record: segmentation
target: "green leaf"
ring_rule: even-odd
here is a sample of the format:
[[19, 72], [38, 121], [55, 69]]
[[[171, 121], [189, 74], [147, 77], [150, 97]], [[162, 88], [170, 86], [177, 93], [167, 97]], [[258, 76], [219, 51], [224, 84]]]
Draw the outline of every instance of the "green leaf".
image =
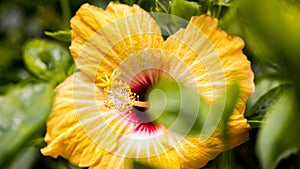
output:
[[44, 80], [51, 81], [55, 83], [58, 83], [64, 80], [68, 74], [68, 70], [72, 63], [72, 58], [68, 50], [63, 46], [56, 42], [46, 40], [38, 39], [33, 39], [28, 41], [25, 45], [23, 50], [24, 60], [26, 67], [35, 75], [39, 78]]
[[214, 159], [208, 163], [208, 164], [201, 168], [202, 169], [238, 169], [239, 167], [237, 161], [240, 159], [235, 158], [233, 149], [228, 151], [223, 152], [220, 154]]
[[28, 84], [24, 86], [16, 86], [13, 90], [9, 90], [5, 95], [0, 97], [0, 110], [1, 114], [0, 123], [0, 168], [3, 168], [17, 153], [23, 149], [33, 137], [44, 132], [44, 127], [46, 119], [50, 111], [52, 102], [53, 92], [53, 86], [47, 83], [42, 83], [38, 84]]
[[133, 169], [156, 169], [156, 167], [149, 165], [143, 163], [138, 161], [133, 161]]
[[204, 121], [202, 120], [203, 125], [201, 130], [202, 138], [200, 138], [204, 140], [208, 138], [212, 133], [214, 131], [218, 128], [222, 133], [223, 138], [225, 142], [225, 144], [229, 141], [230, 141], [228, 137], [228, 122], [229, 118], [232, 114], [235, 109], [237, 101], [239, 97], [240, 93], [240, 86], [238, 86], [238, 83], [233, 83], [226, 86], [226, 87], [222, 92], [218, 98], [215, 98], [213, 102], [209, 104], [203, 105], [203, 102], [200, 106], [200, 112], [199, 112], [201, 119], [204, 119]]
[[35, 161], [37, 160], [39, 153], [40, 153], [38, 148], [34, 147], [29, 147], [27, 148], [16, 155], [10, 162], [6, 167], [6, 169], [15, 169], [20, 168], [21, 165], [22, 167], [22, 169], [32, 169]]
[[150, 107], [147, 111], [151, 118], [155, 123], [162, 124], [167, 127], [167, 128], [183, 135], [200, 133], [201, 129], [201, 124], [198, 120], [197, 116], [198, 116], [200, 97], [197, 91], [182, 85], [178, 83], [174, 80], [168, 79], [160, 79], [156, 85], [151, 89], [148, 95], [148, 100], [150, 103]]
[[[240, 95], [240, 88], [238, 84], [236, 83], [232, 83], [234, 84], [231, 84], [226, 87], [226, 91], [224, 95], [226, 96], [225, 99], [225, 101], [221, 100], [215, 105], [212, 106], [222, 106], [224, 101], [225, 103], [225, 105], [224, 110], [220, 124], [220, 125], [225, 142], [229, 141], [227, 137], [228, 126], [228, 122], [229, 118], [232, 114], [236, 107], [236, 104]], [[222, 105], [219, 105], [220, 104]]]
[[162, 34], [164, 37], [168, 37], [173, 34], [177, 32], [180, 28], [183, 28], [187, 26], [188, 22], [188, 21], [184, 19], [174, 15], [166, 14], [158, 12], [157, 12], [150, 13], [153, 18], [154, 18], [156, 22], [160, 27], [161, 28]]
[[284, 158], [300, 150], [300, 138], [299, 131], [300, 125], [299, 120], [300, 118], [299, 107], [297, 107], [297, 102], [295, 96], [295, 91], [290, 88], [285, 90], [283, 95], [280, 99], [272, 108], [269, 112], [269, 114], [265, 121], [265, 123], [262, 127], [258, 134], [256, 149], [257, 154], [262, 165], [266, 169], [275, 168], [279, 161]]
[[270, 90], [265, 94], [259, 98], [257, 102], [252, 106], [251, 111], [252, 117], [251, 115], [250, 119], [262, 120], [262, 117], [264, 117], [269, 109], [270, 109], [270, 107], [278, 101], [282, 95], [284, 91], [285, 85], [281, 85], [276, 87]]
[[58, 40], [65, 42], [69, 42], [70, 44], [71, 40], [71, 31], [69, 30], [67, 31], [62, 31], [52, 32], [48, 32], [46, 31], [45, 33], [46, 35]]
[[[251, 128], [260, 128], [265, 122], [262, 120], [248, 120], [249, 125], [250, 123]], [[263, 118], [265, 117], [264, 115]]]
[[155, 9], [152, 9], [151, 13], [152, 12], [158, 12], [165, 13], [169, 14], [170, 12], [170, 5], [171, 1], [169, 0], [155, 0]]
[[296, 73], [292, 72], [299, 72], [299, 64], [300, 60], [298, 56], [300, 55], [299, 45], [300, 43], [300, 35], [298, 32], [300, 28], [300, 3], [295, 1], [281, 0], [252, 0], [250, 1], [236, 1], [237, 7], [233, 11], [228, 13], [231, 16], [223, 21], [222, 25], [227, 25], [227, 30], [229, 30], [231, 34], [239, 34], [245, 40], [247, 50], [255, 57], [262, 61], [276, 63], [280, 65], [283, 72], [289, 70], [289, 78], [293, 78], [299, 85], [300, 83], [299, 79]]
[[240, 89], [238, 85], [236, 84], [229, 85], [221, 96], [224, 96], [219, 98], [212, 103], [207, 103], [195, 89], [190, 88], [170, 79], [160, 79], [156, 85], [151, 89], [148, 95], [148, 100], [150, 103], [150, 107], [147, 112], [155, 123], [162, 124], [171, 130], [183, 135], [193, 135], [201, 133], [203, 137], [208, 136], [218, 127], [222, 129], [224, 139], [226, 139], [227, 123], [230, 116], [235, 108], [238, 98]]
[[192, 16], [199, 15], [201, 11], [200, 12], [200, 7], [198, 3], [194, 2], [190, 2], [186, 0], [173, 0], [170, 6], [171, 10], [171, 14], [178, 16], [187, 20], [189, 20]]
[[139, 5], [148, 12], [149, 12], [152, 10], [150, 9], [154, 9], [156, 4], [155, 0], [138, 0], [137, 3]]
[[218, 5], [223, 6], [230, 7], [232, 4], [231, 0], [217, 0], [217, 2], [214, 2]]
[[[280, 96], [282, 87], [278, 87], [282, 85], [288, 84], [288, 82], [281, 78], [282, 77], [275, 74], [267, 73], [259, 77], [256, 77], [255, 84], [255, 90], [253, 94], [250, 97], [247, 102], [245, 117], [250, 118], [253, 116], [259, 115], [260, 110], [258, 109], [266, 109], [274, 103]], [[276, 94], [272, 92], [277, 91]], [[262, 104], [266, 105], [264, 106], [260, 105]]]
[[128, 5], [132, 5], [138, 2], [135, 2], [138, 0], [119, 0], [120, 2]]

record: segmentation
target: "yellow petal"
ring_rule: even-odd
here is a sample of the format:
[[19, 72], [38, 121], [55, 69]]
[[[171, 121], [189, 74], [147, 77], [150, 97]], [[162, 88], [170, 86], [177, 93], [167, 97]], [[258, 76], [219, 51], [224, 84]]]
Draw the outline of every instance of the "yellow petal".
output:
[[[72, 163], [79, 166], [88, 166], [94, 164], [96, 160], [100, 159], [104, 152], [113, 150], [116, 146], [117, 140], [121, 134], [127, 133], [132, 131], [131, 125], [126, 125], [126, 121], [123, 120], [121, 125], [115, 122], [120, 120], [119, 114], [107, 113], [103, 105], [103, 95], [91, 80], [83, 74], [79, 72], [68, 78], [56, 88], [57, 94], [53, 105], [53, 109], [47, 123], [47, 132], [44, 140], [47, 142], [47, 146], [41, 150], [44, 155], [54, 157], [61, 156], [68, 159]], [[119, 118], [112, 118], [117, 116]]]
[[137, 159], [137, 160], [160, 169], [179, 169], [180, 167], [179, 159], [177, 153], [174, 149], [171, 149], [156, 156], [148, 157], [150, 158], [141, 159]]
[[[104, 10], [88, 4], [83, 4], [77, 12], [75, 16], [71, 19], [72, 37], [72, 44], [70, 48], [70, 50], [75, 60], [77, 60], [78, 57], [87, 40], [90, 39], [93, 34], [99, 29], [107, 24], [112, 22], [115, 18], [104, 11]], [[99, 19], [97, 18], [101, 18], [101, 20]]]
[[[230, 36], [218, 27], [218, 21], [212, 17], [205, 15], [193, 17], [186, 28], [180, 30], [166, 40], [163, 46], [164, 49], [178, 58], [186, 65], [191, 78], [195, 79], [200, 94], [213, 103], [225, 92], [226, 86], [234, 83], [238, 83], [240, 87], [240, 94], [236, 108], [229, 119], [228, 126], [229, 130], [227, 134], [231, 141], [226, 145], [219, 127], [208, 137], [200, 134], [200, 136], [188, 136], [175, 147], [180, 159], [181, 168], [198, 168], [203, 166], [209, 161], [216, 157], [220, 153], [243, 143], [248, 140], [249, 125], [243, 115], [245, 107], [245, 103], [249, 96], [254, 91], [253, 74], [250, 67], [250, 63], [242, 52], [244, 45], [243, 41], [239, 38]], [[180, 63], [173, 68], [180, 67]], [[178, 76], [180, 76], [181, 71]]]
[[[221, 30], [218, 26], [218, 20], [214, 18], [207, 16], [203, 15], [201, 16], [193, 17], [190, 22], [192, 24], [196, 27], [202, 30], [205, 35], [206, 35], [213, 46], [217, 53], [223, 68], [225, 74], [226, 84], [238, 83], [241, 88], [241, 92], [237, 107], [240, 111], [240, 113], [243, 113], [245, 103], [249, 96], [253, 93], [254, 89], [254, 82], [253, 84], [254, 75], [251, 69], [250, 63], [242, 52], [243, 46], [244, 48], [244, 43], [242, 39], [238, 37], [233, 36], [229, 36], [225, 31]], [[206, 26], [209, 24], [211, 26]]]
[[224, 92], [225, 86], [232, 83], [238, 82], [242, 88], [241, 97], [242, 105], [254, 90], [253, 77], [253, 73], [250, 67], [250, 63], [242, 52], [242, 49], [244, 45], [243, 41], [239, 38], [230, 36], [218, 27], [218, 21], [211, 16], [203, 15], [201, 16], [192, 17], [192, 18], [186, 29], [182, 29], [168, 38], [164, 44], [163, 48], [182, 60], [188, 67], [192, 75], [195, 79], [198, 85], [199, 92], [204, 96], [211, 99], [216, 97]]
[[137, 5], [131, 7], [126, 5], [110, 3], [106, 10], [101, 9], [87, 4], [83, 5], [78, 11], [76, 15], [71, 21], [72, 33], [72, 42], [70, 49], [73, 56], [79, 69], [90, 76], [95, 77], [97, 72], [103, 73], [103, 71], [110, 72], [117, 67], [122, 60], [132, 54], [146, 48], [159, 48], [163, 41], [163, 39], [160, 33], [160, 29], [151, 16]]
[[[49, 155], [54, 157], [61, 156], [70, 160], [73, 164], [85, 167], [96, 168], [131, 168], [133, 158], [162, 168], [200, 168], [220, 153], [243, 143], [248, 139], [249, 125], [243, 115], [246, 100], [253, 91], [253, 74], [250, 68], [250, 64], [242, 53], [243, 43], [241, 39], [229, 36], [223, 31], [219, 29], [217, 20], [205, 15], [192, 18], [186, 29], [182, 29], [170, 37], [164, 42], [159, 28], [149, 14], [136, 5], [132, 7], [124, 5], [110, 3], [105, 10], [85, 4], [79, 10], [71, 22], [72, 29], [72, 43], [70, 49], [78, 67], [82, 71], [69, 78], [58, 87], [52, 113], [47, 124], [47, 131], [45, 139], [48, 145], [41, 151], [45, 155]], [[161, 137], [138, 140], [142, 135], [132, 137], [134, 125], [122, 117], [121, 113], [116, 110], [110, 110], [105, 107], [104, 101], [106, 97], [97, 86], [97, 78], [105, 71], [111, 73], [115, 68], [120, 68], [126, 72], [121, 78], [127, 83], [140, 71], [146, 68], [155, 68], [170, 74], [175, 79], [181, 82], [187, 83], [195, 82], [201, 94], [212, 100], [217, 96], [222, 94], [228, 84], [238, 81], [241, 85], [241, 95], [236, 109], [229, 119], [227, 133], [230, 139], [228, 143], [223, 140], [222, 133], [218, 128], [211, 136], [204, 140], [202, 136], [190, 136], [179, 140], [171, 133], [164, 133]]]
[[104, 152], [88, 137], [82, 128], [75, 113], [75, 107], [72, 99], [73, 95], [72, 90], [72, 81], [73, 81], [72, 77], [67, 79], [61, 84], [56, 88], [57, 94], [53, 106], [53, 110], [48, 120], [47, 125], [47, 132], [45, 138], [46, 143], [47, 141], [47, 147], [43, 148], [41, 151], [43, 155], [55, 157], [60, 156], [69, 159], [71, 163], [81, 166], [88, 166], [94, 163]]
[[215, 158], [220, 153], [233, 148], [245, 142], [249, 139], [248, 134], [250, 127], [243, 115], [236, 115], [231, 117], [228, 123], [228, 130], [227, 132], [228, 140], [225, 141], [221, 131], [218, 128], [209, 138], [202, 140], [201, 136], [189, 136], [185, 138], [182, 142], [177, 145], [176, 150], [178, 154], [180, 161], [181, 168], [194, 168], [192, 169], [200, 168], [204, 166], [211, 160]]
[[132, 167], [132, 160], [124, 156], [118, 156], [111, 153], [105, 153], [102, 157], [98, 159], [99, 160], [88, 168], [91, 169], [118, 169], [131, 169]]

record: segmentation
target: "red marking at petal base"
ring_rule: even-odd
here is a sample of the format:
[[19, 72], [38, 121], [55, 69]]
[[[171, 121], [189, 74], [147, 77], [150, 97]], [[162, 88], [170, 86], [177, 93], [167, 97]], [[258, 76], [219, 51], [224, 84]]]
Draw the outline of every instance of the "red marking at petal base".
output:
[[[132, 92], [137, 94], [138, 95], [139, 95], [140, 100], [145, 101], [145, 96], [150, 88], [157, 82], [160, 77], [162, 73], [161, 70], [155, 69], [149, 69], [142, 71], [137, 74], [130, 83], [130, 87]], [[134, 119], [139, 119], [134, 129], [135, 132], [142, 132], [150, 134], [155, 132], [157, 130], [157, 126], [153, 123], [149, 122], [149, 118], [147, 115], [147, 113], [143, 107], [134, 107], [136, 108], [133, 114], [135, 115]]]
[[150, 123], [141, 123], [137, 124], [137, 125], [134, 130], [136, 132], [148, 132], [150, 134], [156, 131], [157, 129], [157, 128], [153, 123], [149, 122]]
[[130, 84], [131, 91], [137, 94], [142, 98], [140, 99], [145, 99], [142, 97], [144, 97], [147, 91], [148, 90], [153, 86], [158, 79], [160, 74], [160, 71], [156, 69], [147, 69], [149, 70], [145, 70], [137, 74], [133, 79]]

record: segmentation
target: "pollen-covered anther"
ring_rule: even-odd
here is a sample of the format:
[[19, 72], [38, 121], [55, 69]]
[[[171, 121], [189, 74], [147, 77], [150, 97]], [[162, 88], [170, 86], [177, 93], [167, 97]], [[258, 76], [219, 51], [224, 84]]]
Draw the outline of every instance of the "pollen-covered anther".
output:
[[110, 74], [112, 75], [108, 75], [108, 72], [104, 72], [100, 75], [102, 76], [97, 76], [96, 81], [96, 85], [101, 88], [106, 88], [110, 86], [112, 84], [110, 83], [116, 80], [119, 75], [120, 77], [121, 72], [117, 69], [114, 69], [112, 73]]
[[116, 79], [122, 74], [116, 68], [110, 76], [109, 76], [105, 71], [101, 77], [100, 77], [96, 79], [99, 80], [98, 87], [99, 87], [103, 88], [103, 92], [104, 94], [107, 98], [108, 99], [104, 101], [105, 106], [109, 109], [116, 109], [121, 112], [124, 112], [130, 110], [133, 106], [142, 107], [149, 107], [149, 103], [145, 102], [139, 101], [139, 96], [135, 93], [132, 92], [129, 85], [121, 80]]

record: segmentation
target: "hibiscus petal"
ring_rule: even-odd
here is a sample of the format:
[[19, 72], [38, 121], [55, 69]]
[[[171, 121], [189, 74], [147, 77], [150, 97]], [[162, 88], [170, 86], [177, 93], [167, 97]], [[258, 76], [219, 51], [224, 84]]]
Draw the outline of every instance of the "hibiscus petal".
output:
[[[186, 29], [182, 29], [170, 37], [164, 42], [158, 26], [149, 14], [136, 5], [132, 7], [120, 4], [110, 3], [105, 10], [86, 4], [81, 7], [71, 22], [72, 32], [72, 43], [70, 49], [80, 71], [58, 86], [53, 111], [47, 124], [47, 132], [45, 140], [48, 144], [41, 152], [45, 155], [56, 157], [60, 155], [76, 165], [93, 168], [130, 168], [134, 159], [163, 168], [198, 168], [203, 166], [210, 160], [214, 158], [220, 153], [243, 143], [248, 139], [249, 125], [243, 115], [246, 100], [253, 91], [253, 74], [250, 68], [250, 63], [242, 53], [243, 41], [236, 37], [229, 36], [223, 31], [219, 29], [217, 20], [205, 15], [192, 18]], [[217, 128], [208, 138], [201, 135], [184, 137], [167, 130], [158, 130], [163, 128], [157, 127], [155, 132], [141, 132], [135, 131], [135, 125], [140, 125], [135, 121], [130, 120], [130, 114], [105, 106], [108, 96], [104, 95], [99, 81], [104, 72], [108, 78], [115, 69], [121, 70], [123, 74], [118, 77], [127, 85], [135, 78], [145, 77], [132, 82], [138, 83], [149, 80], [153, 81], [157, 78], [153, 69], [164, 72], [178, 81], [190, 86], [197, 85], [200, 93], [211, 101], [216, 101], [215, 97], [223, 95], [227, 85], [238, 82], [241, 88], [238, 105], [233, 114], [229, 117], [227, 133], [229, 140], [224, 140], [221, 129]], [[134, 77], [141, 72], [140, 76]]]
[[218, 27], [218, 20], [206, 15], [192, 17], [192, 18], [186, 29], [182, 29], [168, 38], [164, 44], [164, 49], [178, 57], [189, 67], [189, 73], [192, 73], [198, 85], [199, 92], [204, 96], [212, 99], [223, 93], [226, 85], [238, 82], [242, 89], [241, 96], [241, 103], [243, 104], [249, 96], [254, 90], [253, 73], [250, 67], [250, 63], [242, 52], [244, 45], [243, 41], [238, 37], [227, 36], [227, 33], [222, 30]]
[[147, 163], [152, 166], [159, 168], [170, 169], [179, 169], [180, 167], [179, 159], [177, 153], [174, 149], [172, 149], [155, 156], [154, 156], [144, 159], [137, 159], [140, 161]]
[[180, 166], [183, 168], [200, 168], [204, 166], [211, 160], [215, 158], [220, 153], [233, 148], [245, 142], [249, 139], [248, 134], [250, 127], [243, 115], [236, 115], [232, 116], [228, 122], [228, 130], [227, 132], [228, 140], [225, 140], [222, 132], [218, 129], [208, 138], [203, 140], [201, 136], [188, 136], [176, 146], [176, 150], [178, 154], [180, 161]]
[[132, 7], [125, 5], [110, 3], [105, 10], [85, 4], [79, 9], [75, 17], [71, 20], [72, 34], [72, 42], [70, 49], [78, 67], [81, 70], [91, 77], [96, 77], [97, 69], [101, 74], [103, 71], [110, 72], [119, 65], [120, 62], [131, 54], [146, 48], [159, 48], [163, 41], [160, 31], [158, 26], [148, 13], [136, 5], [132, 6]]
[[[187, 67], [187, 71], [172, 72], [174, 74], [178, 73], [177, 78], [182, 77], [193, 78], [196, 82], [200, 94], [213, 103], [219, 99], [216, 98], [222, 98], [227, 86], [231, 84], [238, 83], [240, 90], [238, 101], [236, 108], [230, 117], [228, 123], [228, 129], [227, 134], [230, 139], [227, 146], [220, 128], [215, 128], [216, 130], [211, 132], [209, 137], [200, 134], [200, 136], [188, 136], [175, 147], [181, 161], [181, 167], [186, 168], [198, 168], [203, 166], [210, 160], [214, 158], [220, 153], [243, 143], [248, 140], [249, 125], [243, 115], [245, 106], [245, 102], [254, 89], [253, 78], [253, 73], [250, 67], [250, 63], [242, 52], [244, 45], [243, 41], [237, 37], [228, 36], [226, 32], [222, 31], [218, 26], [218, 21], [212, 17], [205, 15], [193, 17], [185, 29], [181, 29], [165, 41], [163, 48], [180, 59]], [[173, 66], [175, 69], [183, 66], [178, 63]], [[188, 82], [193, 80], [182, 78], [182, 81]], [[218, 112], [210, 112], [215, 114]], [[190, 74], [193, 76], [186, 76]]]
[[[218, 56], [222, 65], [226, 80], [226, 85], [234, 83], [238, 83], [241, 90], [240, 97], [238, 101], [237, 109], [239, 109], [242, 114], [244, 110], [244, 104], [248, 98], [250, 94], [252, 94], [254, 90], [254, 82], [253, 84], [254, 75], [251, 69], [250, 63], [242, 52], [242, 48], [244, 47], [244, 43], [242, 39], [238, 37], [230, 36], [224, 31], [219, 28], [217, 19], [203, 15], [202, 16], [192, 17], [190, 23], [203, 31], [203, 32], [208, 38], [211, 43], [218, 54]], [[208, 22], [211, 26], [208, 27]]]
[[[47, 131], [45, 139], [48, 145], [40, 151], [45, 155], [55, 157], [55, 158], [59, 155], [70, 160], [70, 162], [76, 165], [83, 166], [88, 166], [94, 163], [104, 152], [88, 137], [87, 137], [85, 132], [82, 128], [77, 117], [75, 112], [75, 108], [73, 98], [73, 92], [72, 87], [73, 83], [73, 79], [71, 76], [56, 88], [57, 94], [53, 105], [53, 109], [47, 123]], [[93, 156], [90, 154], [94, 154]]]
[[[96, 162], [96, 160], [100, 159], [104, 152], [112, 151], [116, 146], [117, 140], [121, 134], [130, 132], [134, 129], [127, 125], [117, 124], [116, 121], [120, 121], [121, 117], [119, 116], [113, 120], [108, 120], [117, 115], [108, 112], [103, 105], [104, 96], [87, 76], [82, 73], [75, 73], [74, 75], [68, 78], [56, 88], [57, 93], [53, 107], [53, 109], [47, 123], [47, 131], [45, 139], [48, 145], [41, 150], [44, 155], [56, 157], [59, 155], [70, 160], [71, 163], [81, 166], [89, 166]], [[127, 123], [125, 121], [121, 123]]]
[[109, 169], [117, 169], [115, 168], [124, 169], [128, 169], [132, 168], [132, 159], [126, 158], [128, 157], [121, 156], [117, 156], [111, 153], [105, 153], [102, 157], [98, 159], [99, 160], [88, 168], [91, 169], [104, 169], [102, 168]]

